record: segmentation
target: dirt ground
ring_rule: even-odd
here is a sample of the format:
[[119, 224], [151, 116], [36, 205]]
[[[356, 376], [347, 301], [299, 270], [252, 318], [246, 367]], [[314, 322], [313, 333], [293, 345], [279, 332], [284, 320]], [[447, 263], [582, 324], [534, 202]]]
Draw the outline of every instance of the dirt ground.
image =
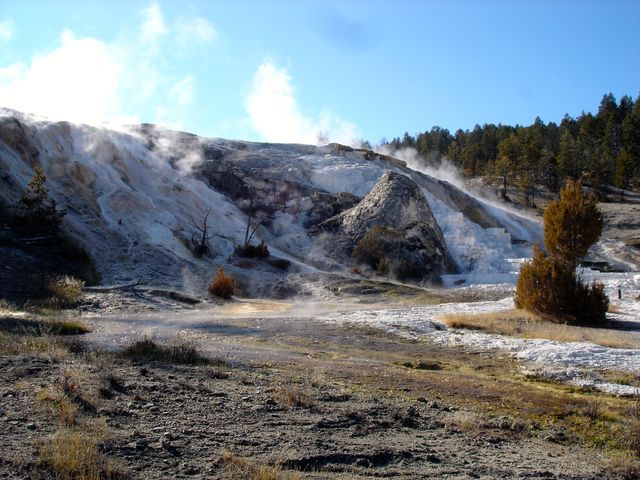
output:
[[[4, 332], [0, 370], [0, 477], [9, 479], [90, 478], [310, 478], [440, 478], [463, 479], [552, 478], [565, 479], [636, 478], [638, 465], [623, 445], [624, 426], [635, 400], [619, 398], [522, 376], [517, 362], [500, 353], [447, 348], [424, 341], [413, 341], [352, 325], [331, 325], [308, 319], [249, 318], [216, 320], [220, 328], [206, 331], [188, 327], [182, 341], [200, 348], [211, 360], [205, 365], [180, 365], [170, 359], [131, 358], [122, 354], [119, 346], [109, 351], [98, 349], [90, 334], [86, 340]], [[68, 457], [82, 446], [90, 452], [80, 456], [94, 468], [93, 475], [77, 476]]]

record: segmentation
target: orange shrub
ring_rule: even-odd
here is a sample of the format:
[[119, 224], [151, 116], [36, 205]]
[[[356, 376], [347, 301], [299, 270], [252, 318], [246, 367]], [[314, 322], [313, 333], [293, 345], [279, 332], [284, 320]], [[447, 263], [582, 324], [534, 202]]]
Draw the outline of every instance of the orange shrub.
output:
[[221, 266], [215, 276], [212, 282], [208, 285], [208, 289], [209, 293], [213, 295], [218, 297], [227, 299], [231, 298], [234, 293], [234, 281], [231, 276], [225, 275], [224, 270], [224, 266]]

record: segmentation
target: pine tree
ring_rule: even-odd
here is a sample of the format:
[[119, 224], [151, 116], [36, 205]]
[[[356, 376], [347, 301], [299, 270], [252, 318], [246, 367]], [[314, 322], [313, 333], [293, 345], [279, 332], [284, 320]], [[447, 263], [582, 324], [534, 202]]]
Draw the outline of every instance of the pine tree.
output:
[[67, 214], [66, 210], [59, 210], [56, 201], [49, 197], [49, 191], [45, 185], [46, 181], [46, 177], [40, 165], [35, 165], [33, 172], [33, 176], [28, 185], [20, 201], [20, 214], [19, 218], [23, 227], [32, 230], [47, 232], [55, 232], [58, 228], [62, 219]]
[[603, 217], [597, 207], [597, 200], [592, 194], [584, 194], [581, 182], [569, 179], [560, 193], [560, 199], [549, 204], [544, 212], [544, 231], [546, 249], [550, 254], [560, 258], [574, 269], [579, 258], [585, 256], [591, 245], [596, 242], [602, 232], [603, 224]]
[[602, 284], [596, 282], [591, 285], [583, 283], [576, 273], [577, 260], [586, 254], [589, 248], [598, 238], [602, 230], [602, 214], [597, 210], [596, 199], [591, 195], [585, 195], [580, 181], [569, 180], [561, 191], [559, 200], [549, 204], [544, 214], [545, 244], [549, 254], [545, 254], [536, 243], [532, 260], [523, 264], [516, 284], [515, 307], [541, 314], [554, 321], [584, 324], [597, 324], [605, 321], [608, 307], [608, 300]]

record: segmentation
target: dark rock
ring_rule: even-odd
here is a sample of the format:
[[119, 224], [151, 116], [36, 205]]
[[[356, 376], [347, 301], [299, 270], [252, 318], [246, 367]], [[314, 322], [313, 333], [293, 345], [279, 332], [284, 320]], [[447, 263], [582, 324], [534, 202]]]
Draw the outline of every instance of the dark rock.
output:
[[358, 197], [349, 193], [343, 192], [336, 194], [332, 194], [324, 192], [314, 192], [310, 198], [314, 206], [307, 212], [308, 219], [305, 225], [308, 228], [317, 225], [330, 218], [341, 213], [346, 210], [351, 208], [358, 204], [361, 199]]
[[457, 268], [448, 251], [441, 231], [434, 217], [427, 201], [419, 186], [409, 177], [390, 171], [383, 175], [369, 194], [356, 206], [323, 222], [311, 231], [317, 235], [324, 233], [329, 234], [331, 241], [324, 247], [336, 257], [348, 262], [358, 243], [366, 237], [365, 242], [371, 242], [370, 250], [360, 259], [380, 271], [382, 264], [386, 265], [386, 273], [399, 280], [430, 281], [437, 281], [440, 274], [457, 272]]

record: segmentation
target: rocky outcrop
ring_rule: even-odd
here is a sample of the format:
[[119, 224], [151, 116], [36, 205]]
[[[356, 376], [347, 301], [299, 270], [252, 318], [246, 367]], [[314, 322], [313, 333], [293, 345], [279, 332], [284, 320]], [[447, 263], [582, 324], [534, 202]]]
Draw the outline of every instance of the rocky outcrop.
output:
[[390, 171], [383, 175], [369, 194], [356, 206], [323, 222], [311, 231], [318, 236], [329, 235], [330, 240], [324, 247], [331, 250], [334, 256], [350, 261], [352, 254], [359, 261], [401, 280], [434, 281], [442, 274], [456, 272], [457, 268], [448, 251], [441, 231], [434, 217], [427, 201], [419, 186], [409, 177]]
[[332, 217], [337, 215], [350, 208], [354, 207], [361, 199], [355, 195], [345, 192], [341, 192], [336, 194], [332, 194], [324, 192], [315, 192], [309, 197], [314, 206], [307, 212], [308, 218], [305, 227], [312, 227], [317, 225]]

